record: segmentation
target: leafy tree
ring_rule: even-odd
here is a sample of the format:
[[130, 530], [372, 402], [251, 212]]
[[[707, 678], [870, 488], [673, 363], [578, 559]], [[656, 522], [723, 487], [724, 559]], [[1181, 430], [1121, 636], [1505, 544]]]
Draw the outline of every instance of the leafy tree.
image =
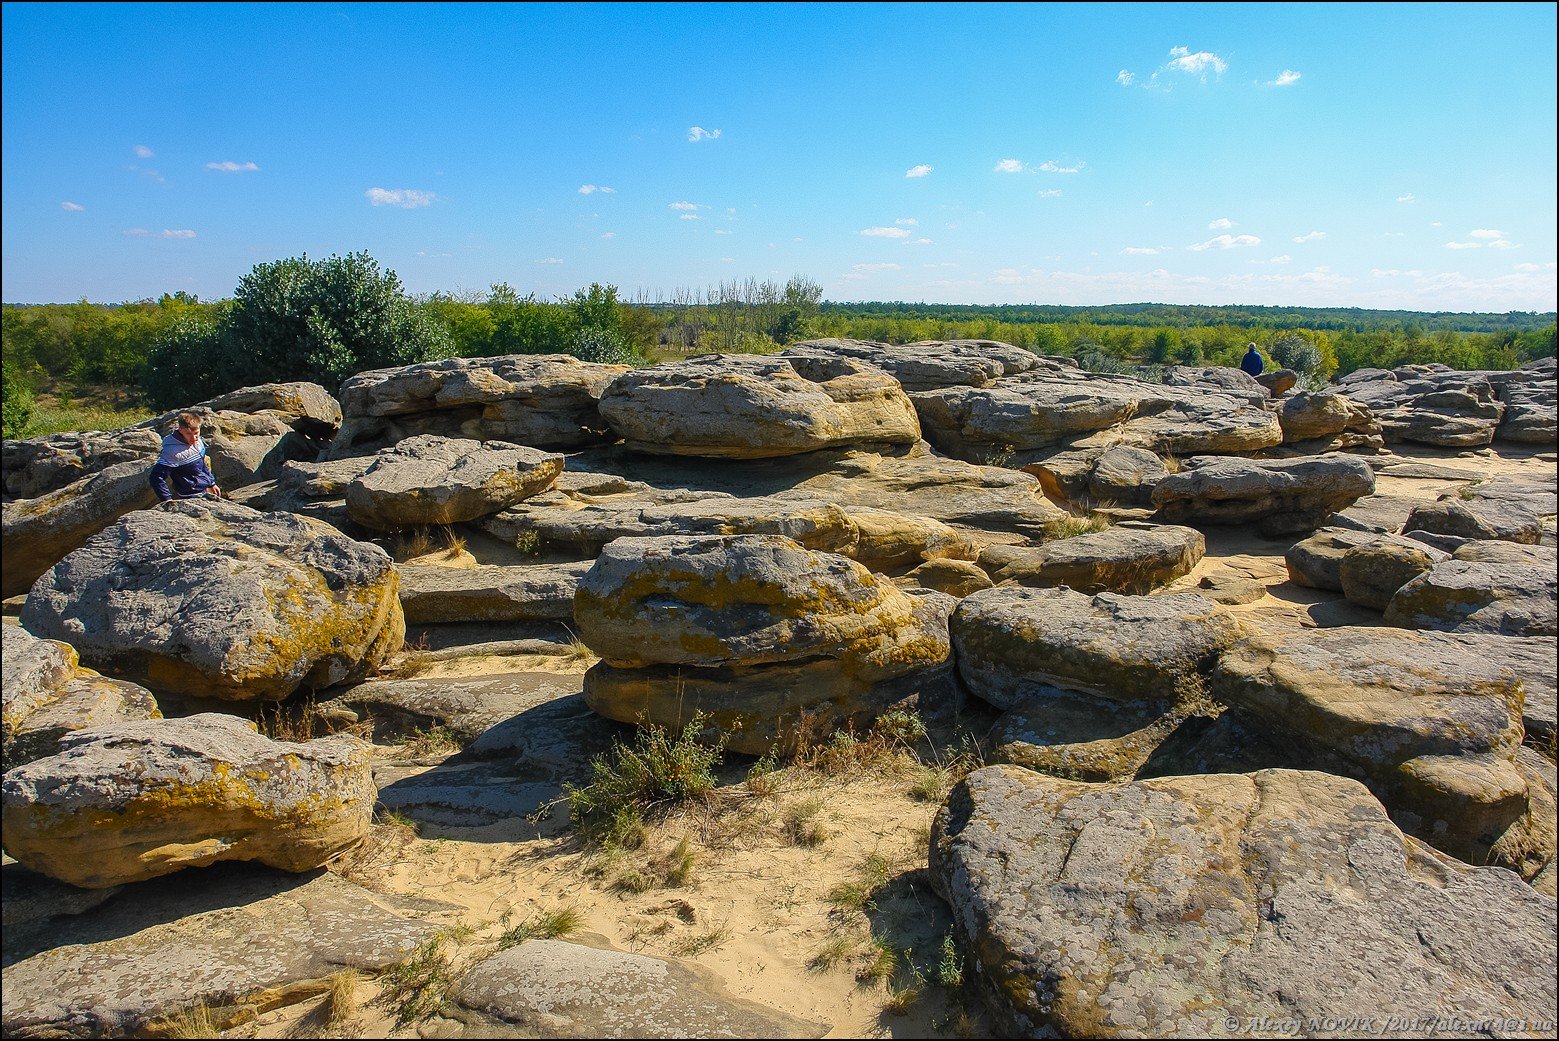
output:
[[0, 396], [0, 435], [7, 439], [24, 438], [33, 414], [33, 393], [24, 376], [10, 364], [6, 364], [0, 372], [0, 387], [4, 388]]

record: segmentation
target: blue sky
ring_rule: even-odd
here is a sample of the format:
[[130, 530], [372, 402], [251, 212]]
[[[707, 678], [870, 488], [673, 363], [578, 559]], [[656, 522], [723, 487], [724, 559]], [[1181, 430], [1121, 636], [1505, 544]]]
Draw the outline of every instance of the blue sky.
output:
[[414, 291], [480, 291], [498, 280], [546, 298], [598, 280], [651, 296], [736, 278], [815, 277], [829, 299], [1090, 304], [1143, 301], [1506, 311], [1556, 309], [1556, 9], [1554, 5], [1255, 5], [4, 4], [1, 210], [4, 301], [129, 300], [179, 290], [220, 298], [257, 262], [367, 250]]

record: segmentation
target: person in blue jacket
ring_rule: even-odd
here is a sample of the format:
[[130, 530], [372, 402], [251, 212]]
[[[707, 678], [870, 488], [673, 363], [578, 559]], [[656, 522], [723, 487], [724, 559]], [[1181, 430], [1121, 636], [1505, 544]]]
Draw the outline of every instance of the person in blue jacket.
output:
[[1253, 377], [1259, 376], [1263, 372], [1264, 364], [1262, 357], [1255, 343], [1251, 342], [1247, 351], [1240, 362], [1240, 369]]
[[180, 412], [175, 430], [164, 436], [159, 456], [149, 475], [149, 482], [161, 503], [210, 496], [219, 498], [222, 494], [211, 471], [206, 444], [200, 434], [201, 416], [190, 412]]

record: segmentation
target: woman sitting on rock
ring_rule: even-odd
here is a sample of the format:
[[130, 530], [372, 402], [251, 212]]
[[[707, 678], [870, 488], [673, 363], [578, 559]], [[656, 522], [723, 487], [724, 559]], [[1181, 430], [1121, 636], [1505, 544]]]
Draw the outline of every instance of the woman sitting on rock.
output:
[[200, 434], [201, 416], [187, 411], [179, 414], [176, 428], [163, 438], [159, 458], [149, 474], [149, 482], [162, 503], [205, 496], [222, 497], [211, 470], [206, 444]]

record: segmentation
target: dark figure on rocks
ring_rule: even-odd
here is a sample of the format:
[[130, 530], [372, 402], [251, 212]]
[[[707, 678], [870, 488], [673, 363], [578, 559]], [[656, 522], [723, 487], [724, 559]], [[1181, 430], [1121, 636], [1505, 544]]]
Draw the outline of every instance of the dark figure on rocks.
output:
[[181, 412], [175, 429], [164, 437], [158, 459], [149, 476], [149, 482], [162, 503], [206, 496], [222, 497], [211, 470], [206, 444], [200, 434], [201, 416], [190, 412]]
[[1253, 377], [1260, 376], [1264, 368], [1264, 363], [1255, 343], [1251, 342], [1240, 364], [1240, 369]]

